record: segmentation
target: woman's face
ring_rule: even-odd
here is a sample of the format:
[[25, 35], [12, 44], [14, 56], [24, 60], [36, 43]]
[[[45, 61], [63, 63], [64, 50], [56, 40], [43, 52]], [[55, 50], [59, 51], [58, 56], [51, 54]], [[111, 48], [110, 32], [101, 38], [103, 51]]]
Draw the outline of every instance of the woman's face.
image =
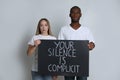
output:
[[48, 34], [48, 28], [49, 30], [48, 23], [44, 20], [42, 20], [40, 24], [40, 28], [41, 34]]

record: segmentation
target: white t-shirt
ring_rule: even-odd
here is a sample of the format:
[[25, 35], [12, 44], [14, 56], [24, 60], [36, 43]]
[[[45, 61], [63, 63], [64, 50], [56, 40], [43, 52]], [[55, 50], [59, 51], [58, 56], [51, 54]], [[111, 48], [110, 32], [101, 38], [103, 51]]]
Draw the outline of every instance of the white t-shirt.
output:
[[70, 26], [65, 26], [63, 27], [62, 27], [59, 33], [58, 38], [60, 40], [89, 40], [89, 42], [95, 42], [92, 34], [88, 28], [86, 27], [80, 26], [82, 27], [80, 27], [76, 30], [74, 29]]
[[[56, 40], [56, 38], [55, 37], [50, 35], [46, 36], [40, 35], [36, 35], [32, 37], [32, 38], [28, 43], [28, 45], [34, 45], [34, 41], [39, 39], [41, 40], [45, 39], [43, 40]], [[37, 73], [38, 69], [38, 49], [36, 49], [34, 54], [33, 57], [34, 55], [33, 60], [32, 67], [32, 71], [36, 71]]]

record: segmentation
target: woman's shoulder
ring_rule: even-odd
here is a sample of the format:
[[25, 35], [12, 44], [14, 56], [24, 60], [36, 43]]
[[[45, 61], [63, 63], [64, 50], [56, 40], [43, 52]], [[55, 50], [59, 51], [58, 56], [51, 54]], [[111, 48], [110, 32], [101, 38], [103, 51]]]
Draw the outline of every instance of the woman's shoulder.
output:
[[34, 35], [33, 38], [34, 40], [41, 39], [51, 39], [56, 40], [56, 37], [51, 35], [45, 36], [40, 34], [38, 35]]
[[51, 35], [49, 35], [49, 38], [52, 39], [56, 40], [57, 38], [55, 36]]
[[41, 37], [40, 33], [39, 35], [34, 35], [33, 38]]
[[37, 39], [41, 39], [42, 36], [40, 34], [38, 35], [33, 35], [32, 39], [37, 40]]

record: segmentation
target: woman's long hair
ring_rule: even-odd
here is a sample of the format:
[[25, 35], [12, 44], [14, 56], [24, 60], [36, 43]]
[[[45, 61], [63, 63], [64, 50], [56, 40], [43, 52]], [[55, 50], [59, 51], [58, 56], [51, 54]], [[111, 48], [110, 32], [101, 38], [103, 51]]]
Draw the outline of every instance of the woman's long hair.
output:
[[40, 27], [41, 21], [45, 20], [47, 22], [48, 26], [48, 35], [52, 35], [51, 29], [50, 26], [50, 22], [47, 20], [49, 19], [44, 18], [40, 19], [40, 21], [38, 23], [37, 30], [36, 31], [36, 35], [37, 35], [41, 34]]

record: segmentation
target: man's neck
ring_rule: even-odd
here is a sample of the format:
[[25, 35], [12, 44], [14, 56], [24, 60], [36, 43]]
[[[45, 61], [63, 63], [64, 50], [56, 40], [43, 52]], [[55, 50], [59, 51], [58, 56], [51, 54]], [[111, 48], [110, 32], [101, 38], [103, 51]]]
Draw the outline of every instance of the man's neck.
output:
[[73, 22], [70, 24], [73, 29], [77, 30], [81, 25], [79, 22]]

